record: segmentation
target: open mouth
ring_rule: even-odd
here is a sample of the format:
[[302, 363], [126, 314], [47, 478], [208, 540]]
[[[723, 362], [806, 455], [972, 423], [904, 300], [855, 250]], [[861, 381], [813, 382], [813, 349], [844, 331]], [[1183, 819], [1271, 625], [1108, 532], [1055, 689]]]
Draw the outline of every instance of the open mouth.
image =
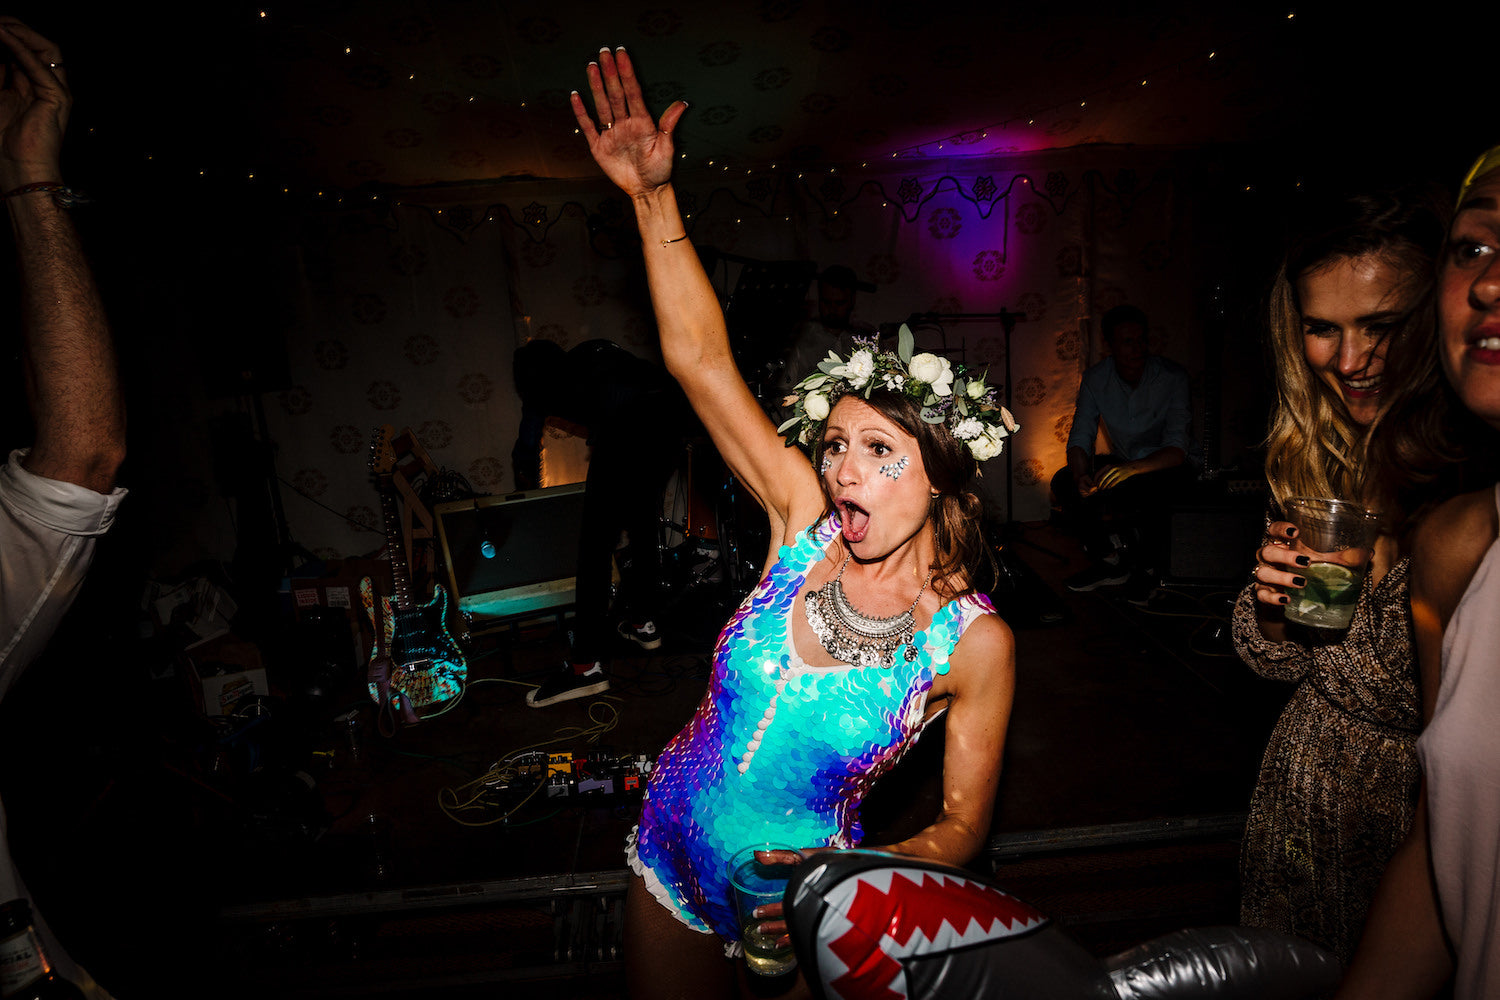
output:
[[868, 531], [870, 520], [870, 513], [850, 499], [840, 499], [834, 502], [840, 513], [841, 531], [846, 542], [855, 543], [862, 541]]
[[1383, 375], [1377, 375], [1372, 377], [1353, 379], [1340, 379], [1347, 393], [1352, 397], [1359, 398], [1375, 394], [1381, 389], [1383, 382]]
[[1489, 365], [1500, 364], [1500, 333], [1493, 324], [1486, 324], [1468, 338], [1468, 349], [1470, 358], [1477, 362]]

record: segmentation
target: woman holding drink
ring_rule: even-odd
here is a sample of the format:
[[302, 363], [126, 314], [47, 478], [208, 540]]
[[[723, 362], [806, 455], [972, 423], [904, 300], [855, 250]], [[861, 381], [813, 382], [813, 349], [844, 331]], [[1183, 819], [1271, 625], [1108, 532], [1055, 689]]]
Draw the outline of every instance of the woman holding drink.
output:
[[[1241, 859], [1241, 923], [1302, 936], [1348, 960], [1358, 940], [1365, 914], [1386, 862], [1410, 826], [1418, 778], [1414, 742], [1421, 723], [1407, 604], [1409, 570], [1395, 513], [1387, 510], [1378, 535], [1369, 530], [1367, 433], [1400, 372], [1384, 363], [1393, 342], [1422, 336], [1423, 302], [1443, 235], [1441, 212], [1419, 199], [1359, 197], [1335, 206], [1289, 249], [1271, 292], [1269, 322], [1278, 398], [1268, 442], [1267, 473], [1273, 496], [1273, 514], [1253, 575], [1233, 610], [1233, 640], [1242, 659], [1262, 676], [1298, 683], [1270, 738], [1252, 799]], [[1313, 624], [1345, 627], [1298, 631], [1286, 623], [1299, 612], [1316, 616]]]
[[731, 895], [729, 859], [747, 846], [850, 847], [862, 839], [857, 809], [865, 792], [938, 714], [947, 713], [942, 810], [931, 826], [886, 850], [961, 864], [979, 852], [990, 822], [1014, 685], [1013, 637], [972, 583], [974, 565], [986, 552], [978, 530], [980, 502], [968, 488], [981, 460], [995, 456], [1014, 423], [984, 379], [931, 354], [912, 355], [908, 334], [894, 355], [864, 345], [845, 358], [831, 357], [799, 384], [792, 419], [781, 430], [812, 449], [813, 459], [782, 441], [738, 373], [715, 294], [687, 237], [670, 180], [674, 129], [687, 105], [678, 101], [653, 122], [626, 52], [603, 50], [587, 70], [593, 115], [576, 92], [572, 106], [594, 159], [633, 201], [667, 367], [680, 383], [728, 466], [768, 512], [772, 541], [764, 576], [718, 637], [709, 687], [693, 718], [661, 754], [627, 853], [635, 874], [626, 899], [627, 982], [634, 997], [732, 995], [737, 972], [724, 955], [738, 948], [743, 929]]

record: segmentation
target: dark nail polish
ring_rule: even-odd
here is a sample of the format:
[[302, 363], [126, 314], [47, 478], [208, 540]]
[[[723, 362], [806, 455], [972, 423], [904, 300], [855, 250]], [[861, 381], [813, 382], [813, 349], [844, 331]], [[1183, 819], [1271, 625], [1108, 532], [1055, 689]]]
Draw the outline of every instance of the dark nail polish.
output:
[[1293, 578], [1292, 585], [1297, 588], [1304, 588], [1306, 585], [1306, 578], [1299, 576]]
[[1284, 594], [1279, 596], [1278, 603], [1282, 605], [1285, 605], [1289, 603], [1289, 596]]
[[1295, 559], [1296, 564], [1303, 567], [1310, 565], [1310, 557], [1303, 555], [1298, 555]]
[[1294, 526], [1289, 526], [1286, 530], [1286, 535], [1288, 538], [1295, 537], [1297, 533], [1297, 528]]

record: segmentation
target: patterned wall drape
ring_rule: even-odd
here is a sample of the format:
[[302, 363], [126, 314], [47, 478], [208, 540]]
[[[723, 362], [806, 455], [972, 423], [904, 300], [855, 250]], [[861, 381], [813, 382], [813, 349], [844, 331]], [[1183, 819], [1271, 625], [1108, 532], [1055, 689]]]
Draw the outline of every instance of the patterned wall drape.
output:
[[[628, 206], [601, 181], [585, 179], [411, 195], [396, 205], [324, 216], [303, 227], [300, 308], [288, 340], [292, 388], [274, 395], [267, 407], [279, 473], [295, 490], [285, 504], [293, 537], [320, 556], [361, 554], [379, 547], [376, 497], [364, 469], [370, 429], [384, 423], [413, 428], [439, 464], [462, 473], [480, 493], [503, 492], [514, 485], [509, 456], [520, 413], [511, 378], [511, 352], [529, 337], [547, 338], [567, 347], [594, 337], [612, 338], [641, 356], [656, 357], [655, 332]], [[1171, 153], [1099, 147], [989, 160], [930, 161], [916, 168], [850, 173], [785, 170], [734, 178], [707, 169], [679, 177], [680, 197], [695, 244], [753, 259], [845, 264], [876, 290], [859, 296], [855, 316], [876, 324], [900, 322], [914, 312], [975, 313], [1020, 310], [1028, 317], [1013, 330], [1011, 398], [1022, 428], [1009, 461], [1014, 511], [1005, 511], [1007, 459], [987, 462], [980, 488], [995, 516], [1029, 521], [1047, 517], [1049, 476], [1060, 466], [1080, 373], [1101, 355], [1097, 319], [1110, 306], [1129, 300], [1148, 311], [1153, 347], [1200, 374], [1204, 364], [1192, 289], [1189, 199], [1181, 196], [1182, 166]], [[966, 362], [990, 365], [992, 381], [1003, 382], [1005, 340], [995, 320], [952, 320], [918, 330], [919, 343], [945, 347]], [[721, 292], [732, 292], [740, 264], [720, 264], [713, 276]]]

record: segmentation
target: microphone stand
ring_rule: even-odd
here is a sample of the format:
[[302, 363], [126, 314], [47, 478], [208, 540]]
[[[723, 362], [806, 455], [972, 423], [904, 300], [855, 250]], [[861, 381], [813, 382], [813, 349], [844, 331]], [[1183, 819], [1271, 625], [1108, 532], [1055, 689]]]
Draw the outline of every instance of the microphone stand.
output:
[[[1006, 447], [1003, 452], [1006, 460], [1006, 521], [1000, 526], [998, 542], [993, 542], [997, 578], [992, 591], [1007, 590], [1025, 605], [1025, 613], [1039, 625], [1059, 624], [1067, 619], [1065, 606], [1038, 575], [1010, 552], [1008, 546], [1011, 541], [1020, 542], [1061, 562], [1067, 562], [1063, 555], [1024, 537], [1023, 528], [1013, 515], [1013, 447]], [[908, 325], [934, 320], [998, 320], [1004, 336], [1004, 405], [1009, 411], [1012, 401], [1011, 343], [1015, 324], [1026, 320], [1026, 313], [1002, 308], [998, 313], [912, 313], [907, 320]], [[1012, 615], [1021, 612], [1014, 602], [1006, 602], [1013, 608]]]
[[[950, 319], [957, 320], [998, 320], [1004, 337], [1004, 406], [1011, 410], [1013, 385], [1011, 361], [1012, 353], [1012, 336], [1015, 325], [1027, 319], [1025, 312], [1013, 311], [1002, 308], [999, 312], [983, 313], [912, 313], [907, 320], [908, 325], [926, 321]], [[1022, 528], [1013, 516], [1013, 447], [1005, 447], [1004, 452], [1006, 464], [1006, 520], [1002, 528], [1003, 536], [1007, 539], [1021, 542], [1062, 562], [1066, 562], [1066, 558], [1061, 554], [1022, 537]]]

